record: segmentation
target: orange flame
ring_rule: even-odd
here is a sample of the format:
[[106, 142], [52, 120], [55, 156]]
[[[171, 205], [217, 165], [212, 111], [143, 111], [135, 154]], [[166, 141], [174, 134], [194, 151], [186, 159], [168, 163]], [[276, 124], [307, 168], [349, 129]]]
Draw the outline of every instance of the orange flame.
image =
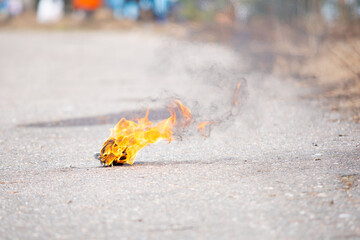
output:
[[[171, 115], [170, 117], [161, 121], [154, 126], [152, 122], [148, 120], [149, 109], [144, 118], [137, 119], [136, 122], [122, 118], [111, 131], [111, 135], [104, 144], [100, 152], [100, 159], [102, 163], [108, 166], [112, 166], [114, 164], [133, 164], [135, 157], [140, 150], [149, 144], [154, 143], [160, 139], [166, 139], [170, 142], [173, 140], [172, 135], [173, 134], [172, 130], [176, 123], [176, 114], [174, 108], [169, 110]], [[184, 127], [188, 122], [192, 121], [192, 116], [190, 110], [186, 107], [178, 100], [174, 101], [175, 105], [185, 118]]]
[[192, 118], [191, 111], [178, 100], [177, 100], [173, 101], [173, 102], [179, 110], [183, 115], [185, 119], [184, 124], [183, 122], [183, 127], [184, 127], [192, 122], [193, 119]]
[[208, 137], [208, 134], [205, 133], [205, 126], [212, 124], [214, 123], [209, 121], [205, 121], [198, 124], [198, 129], [202, 135], [202, 136], [207, 137]]
[[236, 88], [233, 98], [233, 105], [236, 105], [234, 106], [238, 105], [238, 97], [241, 85], [241, 82], [238, 82]]

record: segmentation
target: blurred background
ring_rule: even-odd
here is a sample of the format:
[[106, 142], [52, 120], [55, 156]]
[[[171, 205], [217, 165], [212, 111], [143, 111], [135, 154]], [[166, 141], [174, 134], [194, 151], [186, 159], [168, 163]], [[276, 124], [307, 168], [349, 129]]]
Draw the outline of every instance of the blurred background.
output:
[[[168, 19], [175, 22], [180, 22], [192, 20], [196, 20], [205, 22], [218, 21], [235, 21], [246, 22], [261, 18], [274, 18], [280, 21], [289, 21], [291, 22], [300, 20], [311, 15], [322, 19], [325, 24], [330, 24], [340, 21], [353, 22], [359, 18], [360, 14], [360, 2], [357, 0], [294, 0], [290, 1], [280, 0], [216, 0], [212, 1], [208, 0], [1, 0], [1, 16], [3, 21], [26, 15], [36, 15], [38, 22], [43, 23], [58, 22], [71, 16], [75, 19], [87, 18], [89, 20], [95, 15], [108, 15], [118, 20], [128, 19], [133, 20], [147, 20], [154, 19], [161, 21]], [[226, 16], [230, 19], [225, 20]]]
[[275, 74], [287, 79], [295, 80], [298, 84], [317, 88], [319, 90], [315, 97], [331, 99], [329, 106], [333, 111], [345, 111], [350, 113], [355, 121], [360, 121], [360, 86], [359, 82], [360, 68], [360, 0], [210, 0], [72, 0], [0, 0], [0, 29], [44, 29], [65, 31], [79, 29], [115, 30], [151, 28], [177, 37], [189, 39], [196, 41], [219, 42], [230, 46], [246, 60], [246, 71], [256, 71]]

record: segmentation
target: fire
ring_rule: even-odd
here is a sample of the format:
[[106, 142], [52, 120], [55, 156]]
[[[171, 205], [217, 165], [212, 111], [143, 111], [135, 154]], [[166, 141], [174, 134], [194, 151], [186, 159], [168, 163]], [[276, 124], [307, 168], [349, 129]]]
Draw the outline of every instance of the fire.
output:
[[200, 133], [201, 133], [203, 137], [207, 137], [210, 135], [205, 133], [205, 128], [206, 126], [214, 123], [215, 122], [205, 121], [198, 124], [198, 129]]
[[185, 118], [185, 120], [183, 124], [183, 128], [184, 127], [192, 122], [192, 117], [191, 112], [188, 108], [181, 104], [182, 103], [178, 100], [176, 100], [173, 102], [176, 106], [181, 112]]
[[175, 108], [181, 113], [184, 120], [183, 126], [188, 125], [192, 120], [191, 111], [178, 100], [175, 100], [172, 107], [169, 111], [171, 116], [168, 118], [161, 121], [155, 125], [150, 121], [148, 119], [149, 109], [144, 118], [137, 119], [136, 121], [126, 120], [125, 118], [121, 119], [111, 131], [111, 135], [104, 144], [100, 152], [99, 158], [102, 163], [108, 166], [111, 166], [115, 164], [133, 164], [135, 158], [141, 149], [148, 145], [156, 142], [160, 139], [164, 139], [169, 141], [169, 143], [173, 140], [172, 135], [177, 119]]
[[238, 82], [236, 88], [236, 89], [233, 96], [233, 105], [236, 105], [234, 106], [238, 105], [238, 97], [241, 85], [241, 82]]

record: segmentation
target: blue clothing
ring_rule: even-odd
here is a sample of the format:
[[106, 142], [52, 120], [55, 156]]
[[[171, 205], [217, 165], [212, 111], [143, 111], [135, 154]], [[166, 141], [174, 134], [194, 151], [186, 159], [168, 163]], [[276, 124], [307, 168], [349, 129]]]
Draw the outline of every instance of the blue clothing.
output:
[[139, 2], [139, 6], [141, 10], [146, 11], [151, 10], [153, 7], [153, 1], [151, 0], [140, 0]]
[[123, 4], [124, 4], [125, 0], [107, 0], [106, 2], [109, 7], [114, 10], [114, 9], [118, 9], [122, 8]]
[[169, 0], [139, 0], [139, 2], [132, 0], [106, 0], [108, 6], [113, 10], [115, 18], [124, 18], [133, 20], [137, 20], [140, 15], [140, 9], [145, 11], [152, 10], [154, 14], [158, 20], [163, 20], [167, 18], [170, 8], [170, 4]]
[[133, 1], [127, 1], [123, 6], [123, 8], [122, 13], [124, 18], [132, 20], [137, 20], [139, 18], [140, 12], [139, 6], [137, 2]]
[[169, 1], [167, 0], [153, 0], [153, 10], [154, 14], [157, 18], [161, 20], [161, 19], [165, 19], [167, 17], [169, 10]]

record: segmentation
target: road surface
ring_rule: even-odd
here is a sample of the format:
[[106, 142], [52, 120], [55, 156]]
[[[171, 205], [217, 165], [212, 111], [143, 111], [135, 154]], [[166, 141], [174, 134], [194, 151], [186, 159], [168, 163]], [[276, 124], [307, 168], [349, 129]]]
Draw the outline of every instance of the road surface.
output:
[[[291, 81], [255, 72], [244, 72], [241, 67], [246, 60], [227, 47], [215, 44], [192, 43], [145, 31], [136, 30], [120, 32], [72, 32], [18, 31], [0, 32], [0, 223], [0, 239], [360, 239], [360, 126], [350, 122], [342, 122], [338, 113], [325, 111], [319, 102], [305, 97], [313, 90], [298, 87]], [[167, 116], [166, 105], [174, 97], [181, 99], [192, 111], [196, 121], [221, 120], [222, 124], [213, 125], [210, 137], [204, 138], [197, 132], [195, 126], [189, 128], [170, 144], [160, 142], [142, 149], [133, 166], [103, 167], [92, 155], [98, 152], [110, 133], [109, 129], [123, 116], [130, 117], [144, 113], [149, 107], [152, 120], [157, 121]], [[238, 108], [231, 107], [235, 87], [238, 81], [242, 81]]]

